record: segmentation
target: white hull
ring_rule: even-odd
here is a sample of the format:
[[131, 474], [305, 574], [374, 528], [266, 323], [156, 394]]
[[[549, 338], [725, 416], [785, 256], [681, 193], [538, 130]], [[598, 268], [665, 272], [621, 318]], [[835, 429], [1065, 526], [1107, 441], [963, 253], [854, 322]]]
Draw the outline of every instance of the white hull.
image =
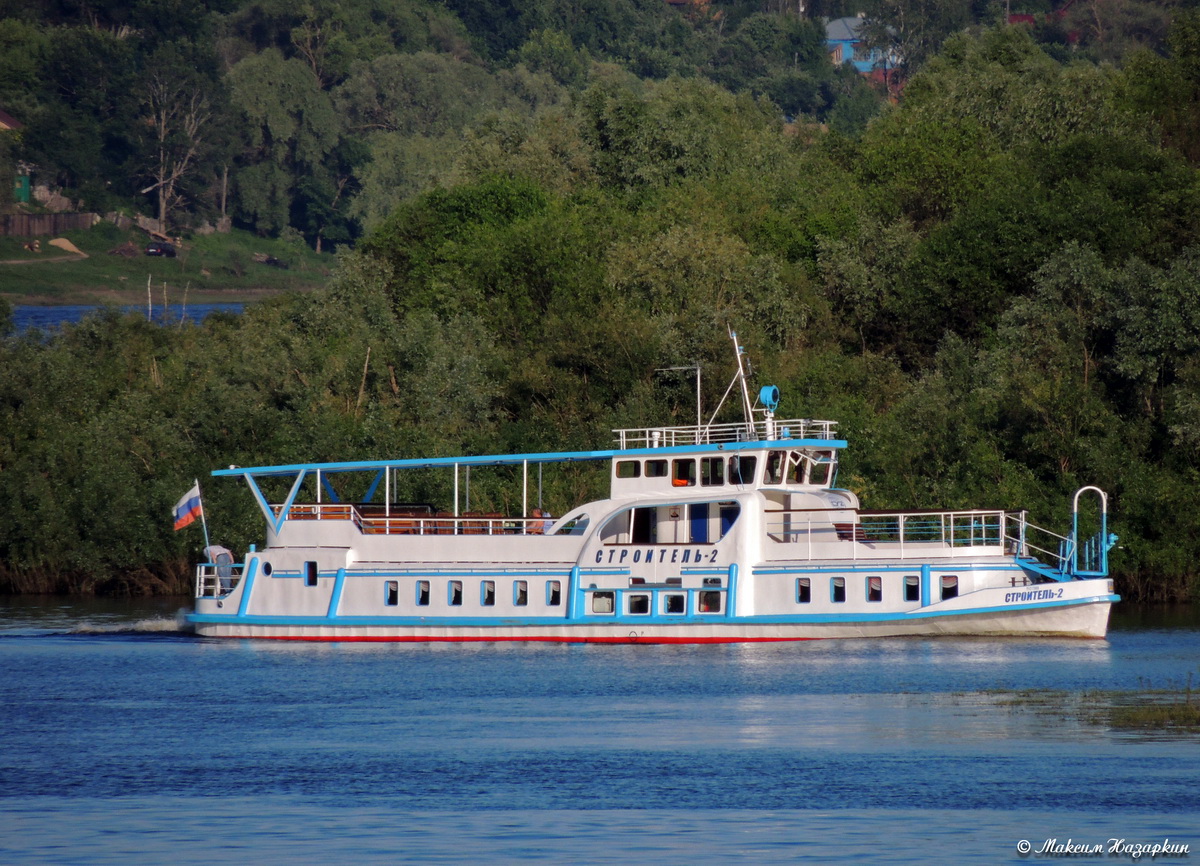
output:
[[356, 624], [352, 622], [317, 624], [242, 621], [194, 622], [196, 634], [207, 637], [244, 638], [290, 640], [396, 642], [431, 641], [458, 642], [483, 641], [595, 642], [600, 643], [696, 643], [755, 642], [926, 636], [999, 636], [1104, 638], [1111, 606], [1109, 595], [1066, 605], [958, 613], [914, 614], [881, 620], [830, 622], [726, 622], [647, 625], [625, 622], [550, 625], [545, 623], [480, 625], [396, 624]]

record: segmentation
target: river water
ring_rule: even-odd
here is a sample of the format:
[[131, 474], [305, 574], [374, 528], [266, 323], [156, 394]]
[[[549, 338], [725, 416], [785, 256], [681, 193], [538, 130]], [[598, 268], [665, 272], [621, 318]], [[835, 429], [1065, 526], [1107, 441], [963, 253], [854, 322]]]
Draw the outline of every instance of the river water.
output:
[[3, 863], [462, 863], [483, 861], [569, 863], [1027, 863], [1053, 860], [1046, 845], [1102, 846], [1102, 862], [1136, 862], [1131, 845], [1188, 845], [1191, 856], [1154, 859], [1180, 863], [1200, 857], [1200, 736], [1119, 731], [1086, 709], [1097, 690], [1181, 689], [1200, 673], [1200, 621], [1194, 616], [1132, 610], [1116, 615], [1108, 640], [910, 639], [698, 646], [463, 644], [306, 644], [198, 639], [176, 625], [181, 601], [93, 602], [0, 598], [0, 859]]
[[[13, 329], [18, 335], [35, 328], [46, 331], [68, 323], [79, 323], [87, 316], [102, 312], [106, 307], [92, 305], [14, 305], [13, 310]], [[145, 315], [148, 311], [152, 320], [159, 323], [176, 325], [183, 321], [198, 323], [214, 312], [242, 313], [246, 304], [239, 303], [173, 304], [152, 307], [148, 310], [146, 305], [117, 307], [123, 313], [137, 312]]]

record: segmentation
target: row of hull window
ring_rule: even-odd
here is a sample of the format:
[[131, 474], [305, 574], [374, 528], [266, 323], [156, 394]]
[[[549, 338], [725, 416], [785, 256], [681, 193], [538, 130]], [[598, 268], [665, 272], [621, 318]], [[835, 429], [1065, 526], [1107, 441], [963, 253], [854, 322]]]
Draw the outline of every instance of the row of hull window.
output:
[[[696, 608], [698, 613], [717, 613], [721, 611], [722, 597], [721, 591], [707, 590], [697, 593]], [[593, 613], [610, 614], [615, 612], [616, 593], [612, 591], [591, 592], [591, 609]], [[662, 614], [681, 615], [686, 613], [686, 595], [682, 593], [663, 593], [661, 602]], [[637, 593], [628, 596], [628, 613], [633, 614], [650, 614], [652, 594]], [[495, 606], [496, 581], [491, 580], [480, 581], [480, 604], [484, 607]], [[450, 606], [463, 606], [463, 580], [449, 580], [447, 584], [448, 602]], [[528, 605], [528, 580], [515, 580], [512, 585], [514, 606], [522, 607]], [[557, 580], [546, 581], [546, 605], [559, 607], [562, 603], [561, 582]], [[420, 580], [415, 582], [416, 606], [430, 605], [430, 580]], [[398, 607], [400, 591], [399, 581], [385, 581], [385, 605]]]
[[[722, 592], [712, 590], [706, 590], [696, 593], [696, 612], [701, 613], [721, 613]], [[686, 595], [679, 593], [661, 593], [660, 598], [660, 613], [667, 615], [682, 615], [686, 613]], [[616, 593], [612, 591], [597, 591], [591, 593], [591, 612], [597, 614], [611, 614], [615, 613]], [[626, 595], [628, 615], [648, 615], [652, 613], [652, 595], [638, 593]]]
[[[491, 607], [496, 605], [497, 582], [493, 580], [484, 580], [479, 583], [479, 606]], [[527, 580], [513, 580], [512, 585], [512, 606], [523, 607], [528, 605], [529, 587]], [[447, 584], [447, 601], [450, 606], [462, 606], [464, 602], [464, 580], [449, 580]], [[560, 580], [548, 580], [545, 586], [546, 606], [559, 606], [562, 602], [562, 589]], [[415, 584], [415, 602], [417, 606], [429, 606], [431, 595], [431, 580], [417, 580]], [[398, 606], [400, 592], [399, 581], [385, 581], [385, 605], [390, 606]]]
[[[865, 600], [869, 602], [882, 602], [884, 597], [883, 577], [869, 576], [864, 579]], [[919, 576], [910, 575], [903, 578], [903, 601], [908, 602], [919, 602], [921, 598]], [[830, 581], [830, 600], [835, 603], [844, 603], [847, 599], [847, 577], [832, 577]], [[795, 597], [797, 603], [805, 604], [812, 602], [812, 577], [796, 578]], [[958, 596], [958, 577], [953, 575], [942, 576], [940, 583], [940, 596], [943, 601]]]

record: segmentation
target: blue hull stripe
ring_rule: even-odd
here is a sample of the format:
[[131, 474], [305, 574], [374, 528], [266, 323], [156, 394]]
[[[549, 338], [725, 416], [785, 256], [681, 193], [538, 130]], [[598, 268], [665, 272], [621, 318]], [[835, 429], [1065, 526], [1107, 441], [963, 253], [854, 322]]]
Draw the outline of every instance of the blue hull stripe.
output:
[[731, 617], [720, 614], [697, 616], [626, 615], [606, 617], [592, 615], [572, 621], [563, 616], [514, 618], [510, 617], [471, 618], [334, 616], [330, 617], [251, 616], [220, 614], [188, 614], [185, 619], [190, 623], [280, 626], [333, 626], [431, 628], [480, 628], [557, 626], [618, 624], [622, 626], [647, 625], [730, 625], [743, 626], [787, 624], [805, 625], [900, 622], [918, 619], [948, 618], [1119, 602], [1119, 595], [1103, 595], [1070, 600], [936, 611], [925, 608], [902, 613], [864, 613]]

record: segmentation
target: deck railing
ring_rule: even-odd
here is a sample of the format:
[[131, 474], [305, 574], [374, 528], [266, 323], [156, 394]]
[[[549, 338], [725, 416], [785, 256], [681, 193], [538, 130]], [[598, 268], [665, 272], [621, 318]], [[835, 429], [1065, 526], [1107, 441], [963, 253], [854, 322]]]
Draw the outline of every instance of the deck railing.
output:
[[1040, 560], [1061, 573], [1067, 572], [1073, 550], [1070, 539], [1029, 523], [1024, 512], [982, 510], [935, 512], [858, 512], [856, 522], [830, 522], [828, 510], [768, 510], [767, 533], [775, 542], [805, 545], [809, 558], [823, 558], [829, 556], [827, 548], [816, 549], [815, 545], [831, 542], [850, 544], [850, 558], [869, 557], [874, 550], [899, 558], [931, 556], [931, 548], [944, 547], [949, 552], [965, 548], [995, 547], [1008, 554]]
[[208, 562], [197, 565], [196, 572], [196, 597], [217, 597], [227, 594], [235, 589], [241, 581], [244, 564], [239, 563], [221, 564]]
[[[373, 506], [366, 514], [354, 503], [292, 505], [288, 510], [287, 521], [352, 521], [364, 535], [540, 535], [545, 533], [549, 520], [544, 517], [530, 518], [512, 517], [497, 513], [466, 512], [456, 517], [449, 513], [388, 511], [382, 506]], [[277, 516], [283, 512], [283, 505], [271, 506]]]
[[836, 422], [806, 419], [772, 420], [739, 423], [622, 429], [614, 430], [618, 449], [646, 448], [712, 444], [745, 441], [770, 441], [788, 439], [832, 439], [836, 434]]

